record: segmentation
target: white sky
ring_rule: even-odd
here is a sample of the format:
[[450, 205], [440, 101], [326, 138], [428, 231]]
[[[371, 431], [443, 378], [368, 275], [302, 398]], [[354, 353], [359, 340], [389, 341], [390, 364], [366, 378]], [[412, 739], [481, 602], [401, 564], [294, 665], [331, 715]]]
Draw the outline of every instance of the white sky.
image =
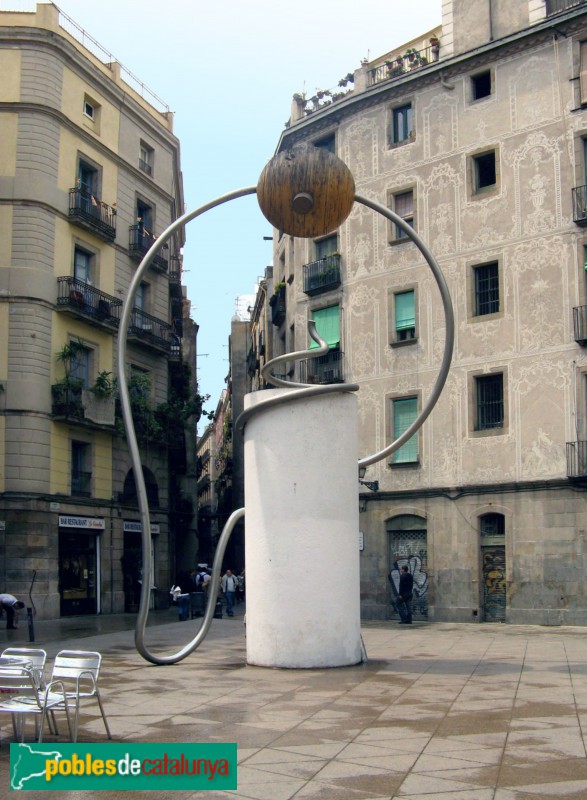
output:
[[[356, 69], [364, 56], [372, 60], [440, 24], [442, 0], [251, 0], [247, 3], [240, 0], [97, 0], [58, 0], [55, 4], [168, 104], [175, 113], [174, 132], [180, 139], [186, 210], [192, 210], [231, 190], [255, 185], [264, 166], [273, 154], [290, 112], [292, 93], [305, 91], [309, 98], [317, 88], [335, 88], [340, 78]], [[192, 316], [200, 326], [198, 338], [200, 392], [211, 395], [207, 408], [215, 408], [228, 370], [228, 336], [237, 296], [253, 292], [257, 279], [272, 262], [272, 242], [262, 240], [272, 229], [259, 210], [254, 195], [212, 210], [188, 225], [184, 262], [184, 278], [192, 305]], [[0, 0], [0, 10], [34, 10], [34, 0]]]

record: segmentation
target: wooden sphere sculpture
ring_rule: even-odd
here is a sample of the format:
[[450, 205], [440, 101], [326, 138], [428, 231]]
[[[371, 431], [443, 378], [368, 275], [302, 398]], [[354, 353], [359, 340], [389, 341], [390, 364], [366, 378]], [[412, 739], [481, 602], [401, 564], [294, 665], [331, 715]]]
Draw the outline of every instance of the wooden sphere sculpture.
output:
[[349, 215], [355, 198], [354, 179], [348, 167], [335, 154], [320, 148], [303, 145], [280, 153], [269, 161], [261, 174], [257, 186], [257, 198], [262, 212], [272, 226], [294, 237], [309, 238], [327, 234], [339, 227]]

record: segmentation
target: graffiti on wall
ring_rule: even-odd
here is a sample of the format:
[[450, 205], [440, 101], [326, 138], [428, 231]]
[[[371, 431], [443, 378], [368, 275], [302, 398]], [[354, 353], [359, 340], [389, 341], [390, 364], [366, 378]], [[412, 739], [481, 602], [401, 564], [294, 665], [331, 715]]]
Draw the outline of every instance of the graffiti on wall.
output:
[[498, 622], [505, 621], [506, 589], [505, 549], [502, 544], [490, 547], [482, 547], [482, 554], [484, 595], [484, 622]]

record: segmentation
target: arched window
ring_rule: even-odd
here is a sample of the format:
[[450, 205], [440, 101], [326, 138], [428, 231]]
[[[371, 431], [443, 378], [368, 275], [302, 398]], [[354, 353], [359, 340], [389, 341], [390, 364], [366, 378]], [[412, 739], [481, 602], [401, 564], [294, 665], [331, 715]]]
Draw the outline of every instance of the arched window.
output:
[[[159, 508], [158, 485], [156, 479], [151, 470], [143, 466], [143, 475], [145, 480], [148, 503], [151, 508]], [[138, 505], [138, 499], [133, 470], [131, 469], [127, 474], [124, 483], [122, 502], [132, 505]]]

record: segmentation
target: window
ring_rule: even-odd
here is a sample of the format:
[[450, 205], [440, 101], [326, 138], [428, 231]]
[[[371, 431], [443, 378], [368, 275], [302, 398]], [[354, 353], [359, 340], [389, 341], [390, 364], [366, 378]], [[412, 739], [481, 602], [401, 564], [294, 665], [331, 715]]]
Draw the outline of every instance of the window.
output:
[[392, 110], [392, 144], [398, 144], [411, 139], [413, 131], [412, 118], [412, 106], [409, 102], [408, 104], [396, 108]]
[[[393, 440], [395, 440], [404, 433], [415, 420], [418, 414], [418, 397], [410, 397], [392, 400], [393, 430]], [[399, 448], [392, 456], [392, 464], [418, 463], [418, 450], [418, 435], [416, 432], [412, 437]]]
[[78, 175], [77, 177], [78, 185], [83, 195], [90, 196], [98, 194], [98, 171], [93, 166], [81, 159], [80, 158], [78, 166]]
[[139, 168], [148, 175], [152, 175], [154, 149], [147, 144], [141, 141], [140, 145]]
[[483, 189], [495, 186], [496, 182], [496, 164], [495, 151], [491, 151], [473, 157], [474, 175], [474, 190], [477, 192]]
[[501, 537], [505, 536], [505, 518], [502, 514], [496, 513], [489, 513], [481, 516], [479, 518], [480, 533], [482, 537]]
[[415, 294], [414, 290], [407, 291], [394, 294], [394, 340], [397, 342], [414, 340], [416, 335], [415, 310]]
[[134, 300], [134, 307], [141, 311], [146, 311], [147, 307], [148, 288], [148, 284], [142, 282], [137, 288]]
[[471, 77], [472, 100], [478, 100], [491, 95], [491, 72], [488, 70]]
[[338, 241], [337, 234], [317, 241], [315, 242], [316, 260], [320, 260], [336, 253], [338, 248]]
[[76, 245], [74, 251], [74, 279], [85, 284], [91, 285], [92, 264], [93, 254]]
[[81, 382], [81, 384], [84, 388], [88, 388], [90, 384], [91, 362], [92, 351], [88, 348], [84, 348], [76, 351], [75, 358], [71, 359], [70, 378]]
[[90, 451], [90, 446], [87, 442], [71, 441], [71, 495], [87, 497], [91, 496], [91, 490]]
[[[409, 190], [392, 196], [392, 210], [407, 223], [410, 227], [414, 228], [414, 199], [413, 190]], [[396, 223], [393, 227], [393, 239], [396, 241], [405, 241], [409, 240], [408, 234]]]
[[94, 131], [94, 133], [99, 133], [100, 117], [100, 105], [90, 96], [85, 93], [83, 101], [82, 110], [84, 121], [87, 127]]
[[478, 266], [473, 268], [474, 280], [474, 295], [475, 299], [474, 310], [475, 316], [480, 316], [499, 312], [500, 308], [499, 287], [499, 275], [497, 262], [493, 262], [485, 265]]
[[137, 221], [141, 235], [148, 237], [153, 236], [153, 208], [141, 200], [137, 200], [136, 211], [136, 215]]
[[88, 101], [87, 96], [84, 100], [83, 111], [84, 115], [88, 117], [92, 120], [94, 120], [95, 114], [95, 108], [92, 102]]
[[[312, 316], [315, 323], [317, 331], [323, 339], [325, 339], [331, 349], [339, 346], [340, 342], [340, 327], [339, 306], [337, 305], [313, 311]], [[311, 340], [309, 344], [309, 349], [317, 349], [319, 346], [315, 341]]]
[[314, 146], [320, 149], [323, 149], [334, 154], [336, 153], [335, 141], [335, 137], [334, 133], [314, 142]]
[[479, 431], [495, 429], [504, 427], [504, 391], [502, 374], [493, 374], [475, 377], [476, 399], [476, 424], [475, 429]]

